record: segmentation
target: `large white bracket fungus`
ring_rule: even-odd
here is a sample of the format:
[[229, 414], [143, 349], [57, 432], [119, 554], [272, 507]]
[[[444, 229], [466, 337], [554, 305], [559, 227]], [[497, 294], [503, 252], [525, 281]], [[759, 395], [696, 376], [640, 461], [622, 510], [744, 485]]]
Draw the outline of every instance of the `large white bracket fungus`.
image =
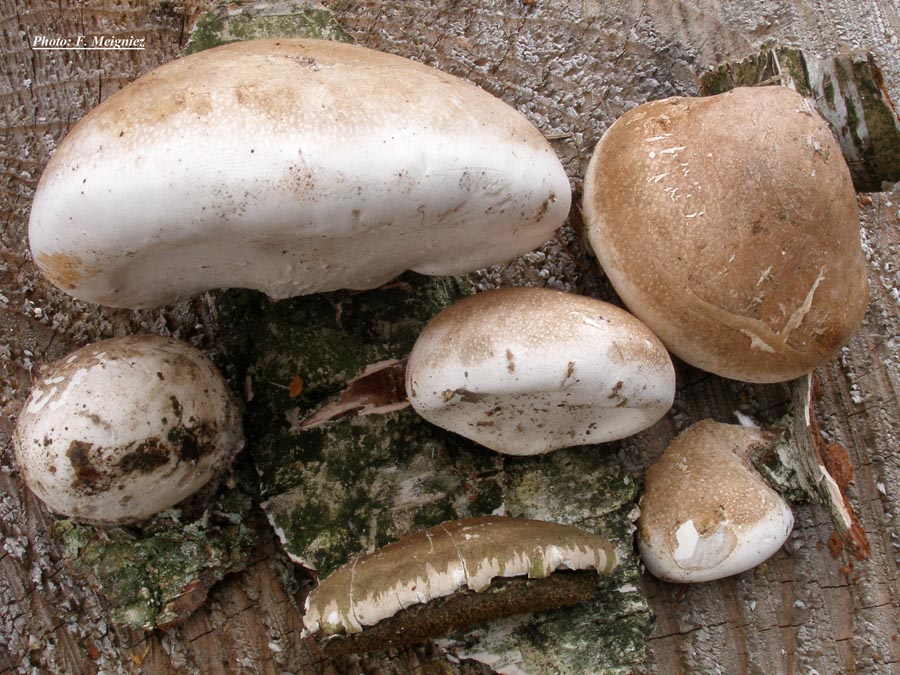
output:
[[658, 421], [671, 408], [675, 390], [675, 370], [663, 345], [644, 324], [623, 310], [599, 300], [546, 289], [510, 288], [486, 292], [465, 298], [441, 312], [428, 323], [415, 343], [407, 364], [406, 391], [415, 410], [432, 423], [462, 435], [498, 452], [514, 455], [533, 455], [564, 447], [605, 442], [632, 435]]
[[588, 236], [601, 265], [626, 305], [660, 337], [672, 352], [690, 364], [722, 376], [750, 382], [787, 381], [815, 369], [847, 341], [862, 321], [867, 302], [866, 265], [861, 249], [856, 197], [846, 164], [827, 124], [800, 95], [783, 87], [739, 88], [711, 98], [672, 98], [640, 105], [617, 120], [598, 143], [585, 176], [584, 207]]
[[104, 340], [87, 346], [48, 366], [38, 379], [18, 419], [15, 441], [17, 463], [26, 484], [51, 510], [79, 520], [100, 524], [135, 523], [186, 499], [226, 470], [243, 443], [239, 413], [218, 370], [201, 352], [183, 342], [159, 336], [141, 335]]
[[[354, 641], [356, 650], [377, 649], [523, 611], [535, 611], [585, 600], [596, 592], [598, 575], [611, 573], [619, 564], [614, 546], [603, 537], [568, 525], [518, 518], [488, 516], [448, 522], [411, 535], [350, 562], [332, 573], [307, 597], [304, 624], [308, 632], [325, 636], [370, 634]], [[540, 580], [534, 584], [509, 584], [507, 580]], [[540, 589], [554, 588], [551, 579], [559, 583], [549, 595]], [[375, 627], [383, 629], [372, 640], [371, 633]], [[568, 579], [557, 572], [575, 572]], [[431, 602], [431, 611], [418, 611]], [[396, 618], [386, 628], [380, 624]], [[497, 582], [505, 582], [502, 589], [497, 587]]]
[[311, 292], [375, 288], [408, 269], [437, 276], [467, 272], [507, 260], [541, 245], [567, 217], [572, 193], [565, 172], [548, 142], [521, 114], [490, 94], [457, 78], [397, 56], [341, 43], [283, 39], [236, 43], [198, 53], [164, 65], [123, 88], [88, 114], [64, 139], [44, 171], [32, 207], [29, 235], [35, 262], [53, 283], [77, 298], [101, 304], [134, 308], [159, 306], [217, 287], [256, 288], [277, 299]]
[[786, 501], [766, 483], [750, 464], [750, 456], [753, 451], [772, 444], [774, 436], [758, 429], [704, 420], [691, 426], [675, 438], [660, 458], [646, 473], [637, 533], [638, 547], [647, 569], [657, 578], [678, 582], [701, 582], [722, 578], [748, 570], [762, 563], [780, 549], [793, 528], [793, 514]]

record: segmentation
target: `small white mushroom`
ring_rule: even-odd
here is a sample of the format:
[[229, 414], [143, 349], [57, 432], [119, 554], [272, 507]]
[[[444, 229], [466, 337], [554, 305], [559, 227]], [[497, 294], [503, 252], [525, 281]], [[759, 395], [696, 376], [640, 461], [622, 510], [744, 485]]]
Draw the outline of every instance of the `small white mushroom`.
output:
[[661, 457], [646, 473], [637, 533], [638, 547], [647, 569], [657, 578], [677, 582], [703, 582], [737, 574], [757, 566], [775, 553], [787, 539], [793, 527], [793, 515], [786, 501], [749, 465], [751, 451], [771, 445], [772, 436], [758, 429], [704, 420], [693, 425], [676, 437]]
[[549, 143], [520, 113], [487, 92], [450, 75], [400, 57], [343, 43], [283, 39], [240, 42], [204, 51], [164, 65], [123, 88], [94, 109], [67, 135], [44, 170], [32, 206], [28, 236], [36, 264], [52, 282], [75, 297], [95, 303], [133, 308], [158, 306], [214, 288], [241, 287], [261, 290], [276, 299], [320, 291], [375, 288], [407, 270], [439, 275], [468, 272], [507, 260], [542, 245], [567, 216], [572, 195], [567, 176]]
[[407, 367], [406, 391], [415, 410], [432, 423], [460, 434], [498, 452], [514, 455], [533, 455], [565, 447], [610, 441], [633, 434], [656, 423], [672, 405], [675, 388], [674, 368], [662, 343], [637, 319], [615, 306], [590, 298], [545, 289], [511, 288], [476, 294], [445, 309], [429, 322], [415, 343]]
[[113, 338], [91, 344], [48, 366], [36, 383], [19, 417], [15, 438], [16, 459], [25, 483], [53, 511], [83, 521], [101, 524], [122, 524], [140, 521], [189, 497], [227, 469], [243, 442], [239, 414], [225, 383], [213, 364], [197, 349], [174, 339], [150, 335]]
[[447, 522], [423, 531], [417, 532], [344, 565], [326, 578], [307, 598], [304, 625], [311, 634], [323, 636], [350, 636], [329, 645], [337, 652], [344, 648], [367, 651], [409, 642], [515, 613], [560, 607], [586, 600], [596, 592], [599, 575], [611, 573], [619, 564], [614, 546], [603, 537], [572, 526], [520, 518], [487, 516]]

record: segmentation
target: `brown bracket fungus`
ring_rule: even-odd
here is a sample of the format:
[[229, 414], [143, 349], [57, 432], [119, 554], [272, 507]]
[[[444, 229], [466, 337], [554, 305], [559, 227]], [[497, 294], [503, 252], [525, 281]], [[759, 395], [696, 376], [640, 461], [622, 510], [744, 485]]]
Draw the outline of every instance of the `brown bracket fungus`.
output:
[[125, 524], [143, 520], [188, 498], [228, 468], [243, 443], [239, 414], [221, 374], [201, 352], [183, 342], [153, 334], [108, 339], [87, 346], [50, 365], [38, 379], [20, 415], [15, 436], [17, 464], [27, 485], [52, 511], [94, 524]]
[[596, 592], [599, 575], [612, 572], [618, 563], [614, 546], [602, 537], [568, 525], [518, 518], [488, 516], [448, 522], [410, 535], [351, 562], [331, 574], [308, 596], [303, 624], [311, 634], [324, 637], [326, 652], [372, 651], [409, 643], [482, 622], [522, 612], [539, 611], [585, 601]]
[[638, 547], [647, 569], [657, 578], [677, 582], [701, 582], [722, 578], [748, 570], [765, 561], [783, 545], [793, 528], [793, 514], [786, 501], [766, 483], [750, 464], [750, 456], [754, 450], [772, 445], [773, 436], [757, 429], [704, 420], [691, 426], [674, 439], [662, 456], [646, 473], [637, 533]]
[[640, 105], [617, 120], [598, 143], [585, 176], [584, 205], [588, 236], [603, 268], [626, 305], [656, 333], [673, 353], [692, 365], [729, 378], [753, 382], [788, 381], [812, 370], [847, 342], [862, 320], [867, 303], [866, 264], [861, 250], [856, 198], [847, 167], [827, 124], [800, 95], [783, 87], [740, 88], [709, 98], [672, 98]]
[[520, 113], [485, 91], [456, 78], [407, 59], [351, 45], [313, 40], [281, 39], [235, 43], [197, 53], [162, 66], [123, 88], [88, 114], [65, 138], [43, 172], [32, 206], [29, 235], [35, 262], [52, 282], [75, 297], [100, 304], [133, 308], [161, 306], [215, 287], [255, 288], [276, 299], [320, 291], [376, 288], [408, 269], [435, 275], [460, 274], [505, 261], [543, 244], [567, 217], [572, 193], [566, 175], [550, 144]]
[[534, 455], [565, 447], [610, 441], [633, 434], [656, 423], [672, 406], [675, 388], [674, 368], [664, 346], [646, 326], [623, 310], [599, 300], [545, 289], [511, 288], [486, 292], [466, 298], [443, 310], [427, 324], [413, 347], [407, 366], [407, 393], [414, 409], [427, 420], [499, 452], [514, 455]]

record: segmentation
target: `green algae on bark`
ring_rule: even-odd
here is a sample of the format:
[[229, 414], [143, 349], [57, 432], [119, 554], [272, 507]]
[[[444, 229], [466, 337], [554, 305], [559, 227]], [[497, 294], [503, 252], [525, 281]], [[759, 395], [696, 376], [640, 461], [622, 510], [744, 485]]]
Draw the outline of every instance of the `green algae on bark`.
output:
[[113, 622], [129, 628], [149, 630], [169, 627], [183, 621], [204, 602], [211, 587], [226, 575], [244, 569], [257, 540], [256, 530], [247, 522], [251, 508], [251, 499], [236, 489], [223, 493], [196, 521], [184, 523], [169, 511], [148, 522], [144, 531], [122, 527], [103, 530], [66, 520], [56, 521], [51, 528], [51, 534], [61, 544], [66, 565], [107, 597]]
[[[498, 458], [443, 442], [447, 435], [429, 428], [410, 409], [385, 415], [349, 418], [329, 424], [326, 428], [297, 432], [298, 445], [291, 447], [288, 468], [296, 480], [293, 485], [272, 493], [273, 484], [262, 485], [268, 496], [263, 506], [291, 559], [324, 575], [362, 551], [385, 545], [410, 531], [455, 518], [489, 513], [501, 505], [498, 472], [502, 464]], [[274, 457], [255, 457], [266, 465], [283, 456], [277, 451]]]
[[[425, 422], [410, 409], [377, 415], [343, 417], [311, 428], [301, 428], [302, 422], [342, 390], [346, 383], [372, 363], [405, 357], [425, 323], [447, 305], [471, 291], [463, 279], [425, 277], [410, 273], [388, 287], [360, 293], [341, 292], [296, 298], [274, 303], [253, 292], [233, 291], [217, 294], [216, 305], [219, 325], [230, 360], [236, 365], [238, 381], [245, 382], [247, 446], [259, 471], [263, 507], [290, 558], [324, 576], [360, 552], [384, 545], [413, 530], [433, 525], [445, 520], [491, 513], [502, 504], [502, 458]], [[303, 382], [301, 391], [292, 397], [289, 385], [294, 380]]]
[[353, 39], [336, 21], [330, 11], [318, 3], [306, 0], [298, 2], [269, 2], [245, 1], [229, 4], [202, 16], [195, 23], [185, 50], [186, 55], [232, 42], [268, 38], [308, 38], [353, 43]]

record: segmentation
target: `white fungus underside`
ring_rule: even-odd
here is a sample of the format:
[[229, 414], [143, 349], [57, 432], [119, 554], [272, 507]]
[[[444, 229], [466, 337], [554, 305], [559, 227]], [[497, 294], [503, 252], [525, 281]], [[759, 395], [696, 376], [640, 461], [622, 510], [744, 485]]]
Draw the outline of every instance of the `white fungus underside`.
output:
[[676, 528], [674, 535], [678, 547], [670, 549], [662, 533], [653, 532], [649, 542], [637, 539], [642, 559], [650, 572], [659, 578], [681, 583], [710, 581], [741, 573], [759, 565], [776, 553], [783, 545], [793, 528], [793, 514], [785, 502], [780, 501], [778, 505], [752, 525], [741, 527], [727, 520], [720, 521], [716, 527], [706, 534], [701, 534], [692, 520], [685, 521]]
[[[568, 180], [552, 149], [520, 115], [489, 95], [442, 74], [427, 77], [415, 71], [422, 98], [404, 102], [404, 67], [379, 68], [332, 64], [299, 72], [290, 84], [297, 100], [274, 112], [246, 103], [247, 92], [227, 84], [209, 93], [209, 110], [171, 112], [164, 123], [134, 127], [91, 117], [79, 130], [61, 164], [50, 164], [35, 198], [30, 225], [31, 246], [39, 263], [57, 257], [81, 268], [70, 292], [77, 297], [103, 304], [134, 307], [157, 306], [216, 287], [246, 287], [260, 290], [275, 298], [335, 289], [376, 287], [408, 269], [430, 274], [458, 274], [505, 261], [542, 244], [565, 219], [571, 198]], [[361, 91], [352, 111], [334, 94], [335, 83]], [[370, 92], [379, 81], [384, 91]]]
[[587, 326], [575, 339], [550, 338], [546, 344], [523, 344], [510, 337], [497, 339], [489, 356], [475, 363], [452, 355], [429, 367], [419, 366], [414, 361], [416, 350], [441, 349], [442, 335], [415, 347], [408, 371], [410, 400], [416, 411], [432, 423], [461, 434], [493, 450], [512, 455], [535, 455], [564, 447], [605, 442], [629, 436], [657, 422], [671, 406], [674, 395], [674, 373], [669, 362], [651, 363], [629, 356], [620, 348], [630, 340], [642, 341], [645, 350], [661, 349], [637, 336], [617, 335], [604, 325]]

